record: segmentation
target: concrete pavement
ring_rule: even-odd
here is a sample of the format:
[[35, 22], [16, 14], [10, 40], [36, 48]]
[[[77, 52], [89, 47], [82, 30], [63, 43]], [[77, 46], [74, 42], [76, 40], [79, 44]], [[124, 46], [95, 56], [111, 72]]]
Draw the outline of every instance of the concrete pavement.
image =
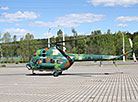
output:
[[96, 64], [91, 65], [91, 63], [80, 62], [82, 63], [77, 62], [67, 71], [63, 72], [63, 74], [58, 77], [53, 77], [53, 75], [49, 72], [35, 72], [38, 74], [34, 75], [31, 75], [31, 72], [26, 69], [25, 67], [7, 68], [0, 68], [0, 102], [137, 102], [138, 98], [138, 64], [122, 65], [118, 65], [117, 69], [115, 66], [111, 65], [103, 65], [103, 67], [100, 67]]

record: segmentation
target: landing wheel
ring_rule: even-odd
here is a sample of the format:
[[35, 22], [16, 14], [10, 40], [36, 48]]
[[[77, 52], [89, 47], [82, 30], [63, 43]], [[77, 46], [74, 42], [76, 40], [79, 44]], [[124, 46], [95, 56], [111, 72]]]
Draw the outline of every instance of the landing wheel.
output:
[[35, 75], [34, 70], [32, 70], [32, 74]]
[[58, 77], [59, 76], [59, 72], [57, 71], [56, 70], [53, 74], [54, 77]]
[[61, 72], [60, 70], [59, 75], [62, 75], [62, 71]]

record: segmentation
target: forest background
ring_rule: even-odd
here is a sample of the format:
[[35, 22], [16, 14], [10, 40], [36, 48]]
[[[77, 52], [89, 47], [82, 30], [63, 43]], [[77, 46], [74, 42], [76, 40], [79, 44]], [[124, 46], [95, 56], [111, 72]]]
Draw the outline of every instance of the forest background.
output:
[[[122, 48], [123, 50], [123, 37], [124, 35], [125, 43], [125, 51], [127, 51], [131, 49], [130, 44], [128, 39], [130, 36], [133, 42], [133, 45], [135, 49], [136, 57], [138, 57], [138, 32], [134, 32], [133, 34], [128, 32], [123, 32], [119, 31], [114, 33], [112, 33], [109, 28], [106, 33], [102, 34], [101, 30], [92, 31], [90, 34], [84, 35], [78, 35], [77, 31], [73, 28], [72, 30], [73, 36], [67, 36], [69, 35], [65, 34], [65, 40], [77, 39], [80, 38], [84, 37], [88, 37], [87, 39], [80, 40], [68, 42], [66, 42], [66, 51], [67, 53], [84, 54], [89, 54], [108, 55], [119, 55], [123, 53]], [[1, 40], [0, 47], [0, 62], [3, 63], [9, 63], [18, 62], [23, 63], [28, 62], [37, 50], [40, 49], [48, 47], [48, 40], [47, 38], [41, 39], [34, 39], [34, 38], [33, 34], [27, 33], [24, 37], [20, 38], [20, 41], [17, 41], [17, 37], [15, 34], [12, 38], [11, 36], [12, 35], [8, 32], [4, 34], [0, 34], [0, 42]], [[56, 42], [62, 41], [63, 37], [63, 32], [60, 28], [57, 32], [56, 37], [51, 37], [50, 40], [51, 42], [55, 41]], [[132, 59], [132, 54], [130, 54], [126, 57], [128, 60]], [[94, 38], [89, 36], [93, 36], [91, 35], [104, 35], [102, 36], [94, 37]], [[13, 47], [12, 44], [15, 44]]]

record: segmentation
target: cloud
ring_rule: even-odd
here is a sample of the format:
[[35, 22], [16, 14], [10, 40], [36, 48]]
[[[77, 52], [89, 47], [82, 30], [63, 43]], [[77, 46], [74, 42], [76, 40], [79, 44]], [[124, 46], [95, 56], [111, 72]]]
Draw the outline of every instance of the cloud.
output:
[[14, 24], [18, 27], [23, 26], [23, 24]]
[[70, 28], [71, 27], [76, 27], [80, 25], [81, 24], [76, 24], [69, 22], [55, 21], [57, 22], [47, 22], [39, 21], [35, 21], [37, 22], [30, 23], [29, 26], [34, 27], [45, 27], [54, 28], [59, 26], [60, 24], [60, 27]]
[[125, 7], [127, 7], [134, 4], [138, 4], [138, 0], [87, 0], [88, 2], [95, 6], [102, 4], [104, 4], [104, 6], [114, 6], [119, 5]]
[[0, 14], [3, 16], [0, 18], [0, 22], [8, 22], [21, 21], [31, 19], [35, 19], [39, 16], [34, 12], [24, 11], [25, 12], [18, 11], [15, 13], [4, 13]]
[[8, 29], [4, 29], [3, 33], [4, 31], [4, 33], [9, 32], [11, 34], [13, 34], [19, 36], [23, 36], [27, 34], [27, 33], [31, 33], [32, 32], [24, 29], [16, 28], [10, 28]]
[[0, 7], [0, 10], [8, 10], [10, 8], [6, 7]]
[[53, 37], [55, 35], [51, 33], [45, 33], [41, 35], [43, 36], [41, 37], [47, 37], [45, 38]]
[[81, 23], [90, 23], [98, 21], [101, 21], [103, 19], [104, 15], [101, 15], [89, 13], [84, 13], [86, 14], [73, 14], [67, 15], [60, 17], [57, 18], [55, 22], [51, 22], [37, 21], [29, 24], [29, 26], [36, 27], [36, 26], [39, 27], [51, 27], [49, 28], [54, 27], [59, 27], [57, 26], [68, 28], [72, 27], [76, 27], [80, 26]]
[[119, 16], [121, 17], [117, 17], [115, 20], [115, 21], [126, 22], [134, 21], [138, 22], [138, 16]]
[[116, 26], [123, 27], [128, 27], [130, 25], [126, 24], [119, 24]]

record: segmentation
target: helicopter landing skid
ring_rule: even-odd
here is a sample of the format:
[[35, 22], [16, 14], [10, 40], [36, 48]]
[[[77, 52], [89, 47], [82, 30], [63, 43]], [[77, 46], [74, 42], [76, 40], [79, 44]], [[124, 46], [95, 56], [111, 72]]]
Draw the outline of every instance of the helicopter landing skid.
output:
[[36, 72], [35, 74], [33, 69], [32, 72], [33, 75], [36, 74]]
[[56, 77], [57, 77], [62, 74], [62, 71], [54, 71], [53, 76]]
[[115, 61], [113, 61], [113, 65], [115, 65], [115, 67], [118, 67]]

